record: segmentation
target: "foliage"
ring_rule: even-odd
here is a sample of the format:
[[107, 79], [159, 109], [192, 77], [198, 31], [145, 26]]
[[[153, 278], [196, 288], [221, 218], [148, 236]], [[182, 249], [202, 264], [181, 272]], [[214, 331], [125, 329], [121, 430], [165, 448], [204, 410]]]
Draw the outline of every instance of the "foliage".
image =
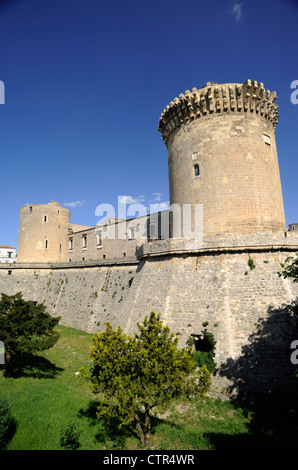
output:
[[[287, 278], [291, 278], [295, 283], [298, 282], [298, 253], [296, 253], [296, 257], [295, 258], [290, 256], [285, 259], [284, 263], [280, 263], [283, 270], [277, 273], [281, 277]], [[296, 333], [298, 330], [298, 303], [296, 299], [296, 302], [292, 302], [291, 305], [287, 305], [288, 311], [292, 313], [296, 319], [295, 323]], [[297, 378], [298, 376], [298, 369], [296, 368], [295, 372], [294, 370], [294, 374]]]
[[283, 271], [278, 272], [279, 276], [283, 276], [285, 278], [292, 278], [294, 282], [298, 282], [298, 253], [296, 253], [296, 258], [292, 257], [287, 257], [283, 264], [282, 262], [281, 265], [282, 269], [283, 267]]
[[[6, 380], [0, 367], [0, 383], [1, 397], [9, 400], [14, 418], [17, 426], [9, 432], [9, 440], [6, 450], [61, 450], [60, 439], [60, 430], [64, 429], [71, 420], [81, 429], [79, 450], [108, 450], [112, 449], [139, 450], [143, 447], [138, 437], [133, 435], [128, 428], [115, 429], [115, 434], [111, 434], [104, 421], [96, 417], [96, 403], [87, 383], [79, 381], [74, 373], [84, 364], [87, 369], [90, 362], [89, 347], [92, 343], [92, 335], [70, 328], [57, 325], [60, 336], [59, 340], [51, 349], [41, 352], [38, 356], [47, 362], [48, 371], [42, 369], [39, 375], [35, 369], [41, 365], [33, 363], [29, 374], [23, 375], [16, 380]], [[289, 410], [298, 409], [297, 396], [288, 397], [284, 394], [276, 398], [276, 403], [268, 405], [267, 399], [257, 410], [251, 402], [245, 406], [254, 413], [242, 412], [239, 404], [228, 401], [220, 403], [212, 398], [174, 400], [164, 415], [159, 414], [152, 418], [152, 424], [151, 449], [155, 450], [200, 450], [213, 448], [219, 450], [250, 450], [263, 449], [297, 450], [297, 435], [293, 430], [297, 423], [295, 419], [296, 413], [289, 413]], [[52, 367], [60, 373], [51, 373]]]
[[215, 371], [216, 367], [216, 363], [214, 362], [213, 355], [210, 351], [206, 352], [200, 352], [196, 351], [194, 355], [195, 368], [196, 367], [201, 367], [205, 366], [210, 373], [216, 372]]
[[210, 374], [205, 367], [194, 370], [193, 357], [194, 353], [191, 348], [178, 348], [178, 340], [168, 327], [163, 325], [159, 315], [152, 311], [149, 318], [145, 318], [142, 325], [138, 323], [138, 332], [132, 337], [125, 334], [119, 326], [115, 331], [110, 323], [106, 323], [106, 330], [94, 336], [93, 340], [92, 357], [93, 363], [91, 367], [89, 379], [92, 385], [93, 392], [100, 394], [100, 403], [97, 416], [118, 422], [119, 427], [128, 426], [135, 424], [142, 444], [149, 445], [150, 441], [151, 417], [153, 409], [165, 409], [172, 399], [183, 395], [188, 396], [192, 395], [203, 396], [209, 388], [211, 383]]
[[14, 420], [13, 420], [9, 404], [7, 400], [2, 398], [0, 398], [0, 450], [3, 450], [5, 447], [9, 438], [9, 432], [13, 424]]
[[77, 429], [77, 426], [73, 423], [69, 423], [62, 432], [60, 438], [60, 446], [68, 450], [76, 450], [80, 447], [80, 443], [79, 438], [81, 433], [82, 432]]
[[25, 301], [22, 297], [21, 293], [10, 296], [3, 293], [0, 302], [0, 339], [4, 342], [6, 358], [6, 363], [7, 369], [11, 363], [10, 360], [13, 355], [26, 352], [39, 351], [51, 348], [57, 342], [59, 335], [53, 328], [59, 323], [60, 317], [54, 318], [47, 313], [44, 304], [37, 304], [32, 301]]
[[248, 265], [252, 271], [255, 267], [255, 265], [253, 259], [249, 257], [248, 264]]
[[[291, 278], [294, 282], [298, 282], [298, 253], [296, 253], [296, 258], [292, 257], [287, 257], [284, 263], [280, 263], [283, 270], [277, 273], [281, 277], [287, 278]], [[297, 301], [296, 301], [287, 306], [288, 310], [296, 317], [298, 318], [298, 305]], [[296, 328], [298, 328], [298, 321], [296, 321]]]
[[[216, 341], [214, 335], [205, 328], [200, 335], [191, 335], [186, 344], [195, 348], [194, 356], [194, 360], [195, 366], [200, 368], [205, 365], [210, 373], [214, 373], [216, 369], [216, 364], [214, 360], [215, 356], [215, 351]], [[203, 326], [207, 326], [209, 324], [204, 322]]]

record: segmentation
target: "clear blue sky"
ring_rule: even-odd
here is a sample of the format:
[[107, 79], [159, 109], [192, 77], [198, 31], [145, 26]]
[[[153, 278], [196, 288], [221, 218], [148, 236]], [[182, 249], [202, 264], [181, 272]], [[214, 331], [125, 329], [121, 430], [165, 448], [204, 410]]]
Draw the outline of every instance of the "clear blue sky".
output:
[[287, 224], [298, 221], [297, 190], [298, 106], [291, 103], [291, 82], [298, 79], [298, 2], [293, 0], [210, 0], [206, 1], [194, 0], [12, 0], [0, 2], [0, 79], [5, 83], [5, 104], [0, 106], [0, 143], [1, 167], [0, 244], [17, 245], [20, 207], [27, 203], [47, 203], [51, 200], [73, 204], [71, 222], [94, 225], [98, 222], [94, 212], [98, 204], [109, 203], [117, 206], [118, 196], [125, 195], [142, 202], [168, 201], [167, 150], [157, 129], [160, 114], [169, 101], [187, 89], [203, 86], [207, 81], [226, 82], [244, 82], [247, 78], [263, 82], [266, 88], [277, 92], [280, 118], [276, 134]]

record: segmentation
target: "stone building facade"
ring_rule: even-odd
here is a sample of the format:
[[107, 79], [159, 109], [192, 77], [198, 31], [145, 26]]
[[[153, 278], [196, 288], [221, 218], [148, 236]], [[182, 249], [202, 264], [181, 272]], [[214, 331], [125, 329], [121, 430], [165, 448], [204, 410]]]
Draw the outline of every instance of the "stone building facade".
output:
[[102, 260], [114, 258], [136, 257], [136, 247], [141, 243], [147, 240], [147, 229], [148, 217], [139, 217], [141, 218], [128, 220], [111, 218], [100, 225], [77, 231], [73, 226], [68, 235], [68, 261], [71, 262], [93, 260]]
[[[138, 246], [147, 241], [165, 238], [169, 236], [169, 212], [165, 210], [162, 214], [158, 212], [130, 219], [109, 218], [100, 224], [93, 226], [74, 224], [70, 222], [70, 210], [61, 207], [59, 202], [51, 202], [47, 204], [27, 205], [22, 207], [20, 213], [18, 262], [22, 263], [27, 262], [39, 263], [52, 262], [76, 262], [94, 260], [102, 260], [114, 258], [136, 257], [136, 250]], [[163, 220], [161, 225], [161, 215]]]

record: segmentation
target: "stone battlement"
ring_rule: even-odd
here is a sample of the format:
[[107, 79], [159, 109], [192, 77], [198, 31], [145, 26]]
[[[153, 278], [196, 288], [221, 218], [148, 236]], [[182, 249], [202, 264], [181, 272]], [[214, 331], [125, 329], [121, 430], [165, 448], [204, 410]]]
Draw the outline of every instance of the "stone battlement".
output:
[[215, 113], [225, 112], [229, 111], [243, 113], [250, 111], [262, 116], [272, 123], [274, 130], [278, 121], [278, 107], [275, 103], [277, 96], [275, 91], [265, 90], [263, 83], [255, 81], [248, 80], [243, 84], [232, 83], [219, 85], [213, 82], [208, 82], [205, 86], [200, 89], [193, 88], [191, 92], [187, 90], [174, 99], [163, 111], [160, 117], [158, 129], [161, 133], [166, 144], [171, 133], [176, 129], [198, 118]]

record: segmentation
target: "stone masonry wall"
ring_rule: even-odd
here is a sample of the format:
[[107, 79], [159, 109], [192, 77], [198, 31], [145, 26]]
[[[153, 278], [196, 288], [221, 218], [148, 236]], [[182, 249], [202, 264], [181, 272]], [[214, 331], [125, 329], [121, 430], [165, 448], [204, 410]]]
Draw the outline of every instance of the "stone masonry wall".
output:
[[105, 321], [111, 321], [114, 325], [119, 323], [126, 327], [126, 321], [122, 317], [122, 309], [130, 288], [130, 284], [137, 267], [136, 262], [118, 265], [95, 265], [85, 266], [79, 263], [74, 267], [64, 264], [59, 267], [55, 266], [38, 264], [33, 267], [29, 265], [23, 267], [14, 265], [14, 270], [7, 266], [0, 270], [0, 292], [11, 295], [21, 291], [25, 300], [32, 300], [45, 303], [50, 314], [61, 317], [60, 324], [92, 333], [104, 327]]
[[[221, 388], [229, 383], [239, 387], [244, 383], [247, 389], [258, 390], [271, 388], [280, 389], [293, 385], [293, 373], [290, 357], [291, 352], [290, 345], [295, 336], [292, 317], [284, 306], [295, 301], [298, 295], [298, 286], [290, 280], [279, 277], [277, 273], [281, 268], [280, 264], [290, 255], [288, 251], [263, 250], [259, 251], [211, 254], [207, 255], [199, 254], [153, 257], [141, 262], [134, 287], [134, 303], [127, 306], [126, 313], [128, 334], [135, 330], [135, 324], [152, 310], [162, 313], [162, 319], [179, 337], [179, 344], [184, 347], [191, 334], [200, 334], [203, 329], [203, 323], [208, 322], [207, 330], [214, 334], [217, 342], [215, 359], [219, 369], [217, 380]], [[251, 270], [248, 263], [251, 258], [255, 267]]]
[[[142, 320], [153, 310], [162, 314], [162, 320], [178, 335], [180, 347], [184, 345], [191, 334], [200, 334], [204, 322], [208, 322], [207, 329], [216, 336], [216, 360], [219, 370], [218, 374], [220, 386], [228, 379], [235, 384], [244, 382], [248, 388], [277, 387], [284, 387], [287, 381], [292, 381], [290, 357], [290, 345], [295, 336], [293, 328], [293, 318], [284, 306], [295, 301], [298, 295], [298, 285], [287, 279], [279, 277], [280, 263], [296, 251], [294, 247], [272, 248], [257, 250], [253, 248], [221, 251], [215, 253], [191, 252], [145, 257], [137, 263], [132, 260], [120, 260], [104, 264], [96, 263], [51, 265], [1, 265], [0, 270], [0, 291], [9, 294], [22, 291], [25, 298], [45, 302], [51, 314], [61, 316], [61, 324], [83, 330], [91, 333], [102, 330], [107, 319], [115, 326], [120, 325], [129, 335], [137, 330], [137, 322]], [[248, 264], [250, 258], [253, 262], [253, 270]]]

